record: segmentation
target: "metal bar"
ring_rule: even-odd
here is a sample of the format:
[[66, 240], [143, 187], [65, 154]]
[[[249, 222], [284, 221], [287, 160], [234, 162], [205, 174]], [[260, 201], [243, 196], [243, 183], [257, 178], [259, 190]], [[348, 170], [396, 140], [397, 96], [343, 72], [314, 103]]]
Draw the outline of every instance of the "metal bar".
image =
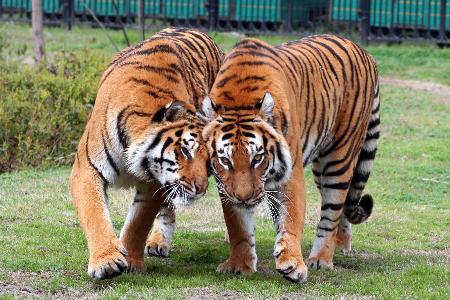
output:
[[72, 30], [73, 17], [74, 13], [74, 0], [68, 0], [68, 19], [67, 28], [69, 31]]
[[[90, 13], [92, 17], [95, 21], [100, 27], [103, 31], [111, 43], [117, 51], [118, 52], [120, 51], [118, 47], [111, 37], [108, 33], [105, 27], [99, 20], [96, 15], [87, 5], [84, 0], [79, 0], [84, 6], [86, 10]], [[142, 1], [144, 0], [140, 0]]]
[[[120, 17], [119, 9], [115, 1], [116, 0], [112, 0], [112, 4], [114, 9], [116, 13], [116, 20], [119, 24], [123, 33], [125, 39], [128, 47], [130, 44], [126, 30], [121, 18], [123, 17], [121, 15]], [[125, 11], [124, 12], [125, 14]]]
[[292, 0], [287, 0], [286, 7], [286, 28], [287, 32], [291, 32], [293, 31], [292, 18], [293, 9]]
[[367, 45], [369, 40], [370, 28], [370, 13], [371, 5], [370, 7], [371, 1], [369, 0], [360, 0], [360, 13], [361, 11], [360, 17], [360, 21], [361, 43], [365, 45]]
[[439, 36], [439, 40], [444, 40], [445, 38], [445, 28], [446, 10], [446, 0], [441, 0], [440, 3], [440, 25]]
[[144, 0], [139, 0], [139, 26], [141, 33], [141, 39], [144, 40], [145, 40], [145, 4]]
[[218, 0], [209, 0], [208, 7], [208, 26], [210, 30], [217, 30], [218, 16]]

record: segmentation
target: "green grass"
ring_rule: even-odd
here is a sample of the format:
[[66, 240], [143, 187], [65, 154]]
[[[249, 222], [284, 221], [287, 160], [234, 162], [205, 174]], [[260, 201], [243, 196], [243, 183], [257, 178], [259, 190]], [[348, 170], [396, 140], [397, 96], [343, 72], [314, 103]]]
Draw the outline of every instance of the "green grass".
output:
[[[353, 297], [443, 299], [449, 298], [450, 221], [449, 184], [450, 138], [448, 128], [450, 121], [450, 109], [448, 105], [436, 103], [430, 95], [384, 85], [382, 89], [382, 117], [383, 131], [379, 151], [367, 189], [377, 200], [372, 218], [368, 222], [354, 227], [354, 252], [347, 257], [338, 252], [335, 257], [335, 270], [326, 272], [311, 271], [308, 282], [303, 285], [296, 285], [283, 280], [275, 270], [271, 254], [274, 238], [273, 226], [267, 217], [258, 216], [256, 233], [259, 273], [249, 277], [217, 274], [214, 268], [228, 256], [228, 244], [224, 242], [224, 224], [217, 195], [212, 186], [207, 196], [180, 213], [171, 256], [167, 259], [148, 258], [148, 274], [141, 275], [126, 274], [115, 279], [98, 283], [91, 280], [86, 273], [88, 255], [86, 243], [70, 199], [68, 183], [69, 168], [61, 168], [44, 171], [25, 171], [0, 175], [0, 246], [3, 251], [0, 258], [1, 282], [18, 287], [25, 286], [39, 296], [79, 293], [79, 295], [110, 298], [127, 297], [181, 298], [194, 295], [210, 295], [218, 297], [229, 295], [258, 298], [301, 297]], [[307, 171], [308, 211], [302, 252], [306, 257], [311, 249], [319, 208], [319, 196]], [[132, 191], [111, 191], [111, 210], [116, 231], [121, 228]]]
[[[88, 256], [87, 245], [70, 198], [68, 182], [70, 171], [68, 167], [40, 171], [28, 170], [0, 175], [0, 296], [9, 294], [24, 295], [24, 288], [30, 296], [60, 298], [64, 296], [115, 298], [165, 298], [176, 299], [188, 297], [220, 298], [230, 296], [237, 298], [389, 298], [450, 299], [450, 205], [449, 200], [450, 168], [450, 108], [447, 101], [438, 101], [433, 94], [386, 85], [382, 89], [382, 134], [379, 150], [367, 189], [375, 198], [375, 207], [373, 215], [368, 222], [354, 227], [353, 253], [347, 257], [338, 252], [335, 257], [335, 270], [326, 272], [311, 271], [306, 285], [296, 285], [283, 280], [275, 270], [271, 255], [274, 239], [273, 226], [267, 217], [261, 215], [257, 218], [256, 235], [259, 273], [248, 277], [216, 274], [215, 270], [218, 264], [227, 258], [230, 246], [224, 241], [225, 227], [217, 194], [211, 184], [208, 195], [180, 213], [173, 243], [173, 251], [168, 259], [148, 258], [148, 273], [144, 275], [126, 274], [110, 281], [94, 282], [86, 274]], [[397, 46], [375, 45], [367, 48], [377, 59], [382, 76], [433, 81], [450, 85], [450, 49], [407, 45]], [[76, 26], [72, 32], [57, 28], [46, 29], [45, 34], [49, 58], [61, 50], [80, 52], [87, 47], [113, 57], [115, 50], [100, 30]], [[1, 23], [0, 34], [9, 45], [4, 51], [9, 60], [22, 60], [31, 55], [31, 29], [27, 26]], [[320, 200], [307, 168], [308, 208], [302, 254], [307, 258], [314, 239]], [[110, 192], [111, 212], [115, 229], [120, 231], [133, 191], [114, 190]], [[239, 38], [221, 33], [211, 33], [224, 50], [229, 50]], [[108, 31], [119, 46], [124, 47], [123, 35], [117, 31]], [[294, 37], [261, 37], [274, 45]], [[137, 32], [129, 31], [132, 41], [137, 42]]]
[[[373, 54], [379, 66], [382, 75], [387, 76], [418, 80], [435, 81], [450, 86], [450, 48], [440, 49], [433, 45], [397, 45], [373, 44], [366, 49]], [[45, 28], [45, 34], [46, 50], [50, 53], [57, 51], [80, 51], [86, 48], [105, 53], [111, 57], [117, 52], [104, 33], [99, 29], [78, 26], [69, 32], [62, 28]], [[0, 26], [0, 34], [5, 36], [6, 41], [14, 41], [7, 50], [11, 58], [23, 58], [31, 55], [33, 49], [31, 28], [26, 25], [3, 23]], [[214, 32], [209, 33], [224, 51], [228, 51], [240, 38], [239, 36]], [[255, 36], [275, 45], [298, 38], [294, 36], [282, 36], [273, 35], [269, 36]], [[120, 50], [126, 45], [122, 31], [106, 30]], [[128, 29], [129, 38], [132, 44], [137, 43], [139, 39], [138, 31], [134, 29]], [[152, 32], [148, 31], [147, 36], [151, 36]]]

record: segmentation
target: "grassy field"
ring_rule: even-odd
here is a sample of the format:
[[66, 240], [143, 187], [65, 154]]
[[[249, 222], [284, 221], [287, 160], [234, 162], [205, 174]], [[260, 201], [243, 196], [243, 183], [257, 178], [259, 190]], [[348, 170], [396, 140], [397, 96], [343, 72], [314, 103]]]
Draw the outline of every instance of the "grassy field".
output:
[[[13, 295], [24, 297], [85, 298], [192, 298], [196, 299], [289, 298], [354, 298], [393, 298], [450, 299], [450, 197], [449, 193], [450, 175], [450, 94], [444, 85], [440, 92], [414, 86], [402, 87], [401, 80], [432, 81], [450, 86], [450, 50], [415, 46], [392, 46], [376, 45], [368, 49], [377, 58], [382, 76], [400, 79], [400, 84], [387, 83], [382, 86], [382, 137], [372, 176], [366, 189], [375, 199], [374, 213], [368, 222], [354, 227], [353, 251], [349, 257], [336, 253], [334, 271], [311, 271], [306, 285], [296, 285], [283, 280], [276, 271], [271, 254], [274, 237], [273, 226], [262, 210], [258, 215], [256, 229], [257, 252], [259, 258], [258, 273], [248, 277], [216, 274], [215, 270], [218, 264], [228, 257], [228, 245], [224, 240], [225, 228], [217, 195], [212, 184], [206, 197], [180, 212], [171, 255], [166, 259], [148, 258], [148, 273], [143, 275], [126, 274], [110, 281], [95, 282], [86, 275], [88, 255], [86, 242], [70, 199], [68, 181], [70, 171], [68, 167], [40, 171], [30, 170], [0, 175], [0, 245], [2, 252], [0, 258], [0, 296]], [[114, 50], [99, 30], [77, 28], [69, 34], [63, 30], [55, 28], [46, 32], [48, 51], [76, 51], [88, 47], [112, 55]], [[303, 255], [308, 256], [315, 233], [320, 201], [308, 169], [307, 175], [308, 197], [307, 219], [303, 244]], [[0, 31], [14, 39], [10, 55], [14, 59], [22, 59], [30, 55], [30, 28], [14, 25], [0, 25]], [[113, 190], [110, 194], [111, 212], [116, 231], [120, 231], [133, 191]], [[224, 49], [229, 49], [238, 38], [220, 34], [212, 34]], [[120, 32], [110, 32], [120, 45], [124, 45]], [[288, 38], [265, 37], [269, 42], [276, 43]]]

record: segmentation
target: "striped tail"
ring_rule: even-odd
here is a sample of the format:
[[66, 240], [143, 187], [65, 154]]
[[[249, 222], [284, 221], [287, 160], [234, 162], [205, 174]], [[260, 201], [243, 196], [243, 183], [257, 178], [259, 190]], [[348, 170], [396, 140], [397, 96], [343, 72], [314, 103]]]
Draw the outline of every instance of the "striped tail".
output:
[[358, 224], [363, 222], [369, 218], [372, 212], [373, 204], [373, 199], [371, 195], [366, 194], [361, 197], [364, 188], [368, 180], [377, 149], [377, 144], [380, 134], [380, 117], [379, 113], [380, 109], [379, 84], [377, 83], [375, 91], [374, 101], [372, 108], [371, 117], [366, 135], [352, 179], [347, 197], [345, 202], [344, 213], [351, 224]]

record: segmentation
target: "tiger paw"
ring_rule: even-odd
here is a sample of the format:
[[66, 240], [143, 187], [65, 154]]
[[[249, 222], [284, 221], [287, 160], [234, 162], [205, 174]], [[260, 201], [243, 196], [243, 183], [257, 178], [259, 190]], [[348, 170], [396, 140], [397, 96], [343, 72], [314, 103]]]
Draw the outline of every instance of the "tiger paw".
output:
[[127, 271], [131, 273], [145, 273], [147, 269], [146, 265], [144, 260], [138, 259], [133, 259], [129, 257], [127, 257], [128, 268]]
[[332, 258], [326, 257], [325, 257], [310, 256], [307, 261], [308, 267], [311, 269], [322, 270], [320, 269], [329, 270], [333, 269], [333, 263]]
[[94, 253], [94, 256], [90, 258], [88, 269], [89, 276], [97, 280], [108, 279], [115, 277], [119, 275], [128, 269], [128, 264], [126, 258], [128, 254], [126, 250], [119, 241], [116, 241], [112, 244], [116, 244], [108, 249], [103, 250], [99, 253], [98, 251]]
[[153, 241], [148, 240], [147, 243], [145, 250], [148, 256], [152, 256], [165, 258], [169, 256], [170, 247], [168, 243], [162, 242], [158, 243]]
[[292, 282], [297, 283], [303, 283], [307, 281], [308, 270], [301, 256], [297, 255], [293, 255], [289, 253], [286, 249], [279, 248], [274, 251], [273, 255], [275, 259], [276, 268], [279, 273], [283, 275], [284, 278]]
[[352, 233], [352, 226], [344, 216], [340, 221], [339, 225], [335, 239], [336, 246], [341, 247], [344, 255], [349, 255], [351, 251]]
[[349, 255], [351, 251], [351, 238], [349, 239], [336, 239], [336, 246], [342, 248], [342, 251], [344, 255]]
[[219, 273], [223, 273], [242, 274], [247, 275], [252, 274], [256, 272], [256, 258], [245, 261], [240, 261], [240, 262], [233, 260], [230, 258], [224, 262], [219, 265], [216, 271]]

